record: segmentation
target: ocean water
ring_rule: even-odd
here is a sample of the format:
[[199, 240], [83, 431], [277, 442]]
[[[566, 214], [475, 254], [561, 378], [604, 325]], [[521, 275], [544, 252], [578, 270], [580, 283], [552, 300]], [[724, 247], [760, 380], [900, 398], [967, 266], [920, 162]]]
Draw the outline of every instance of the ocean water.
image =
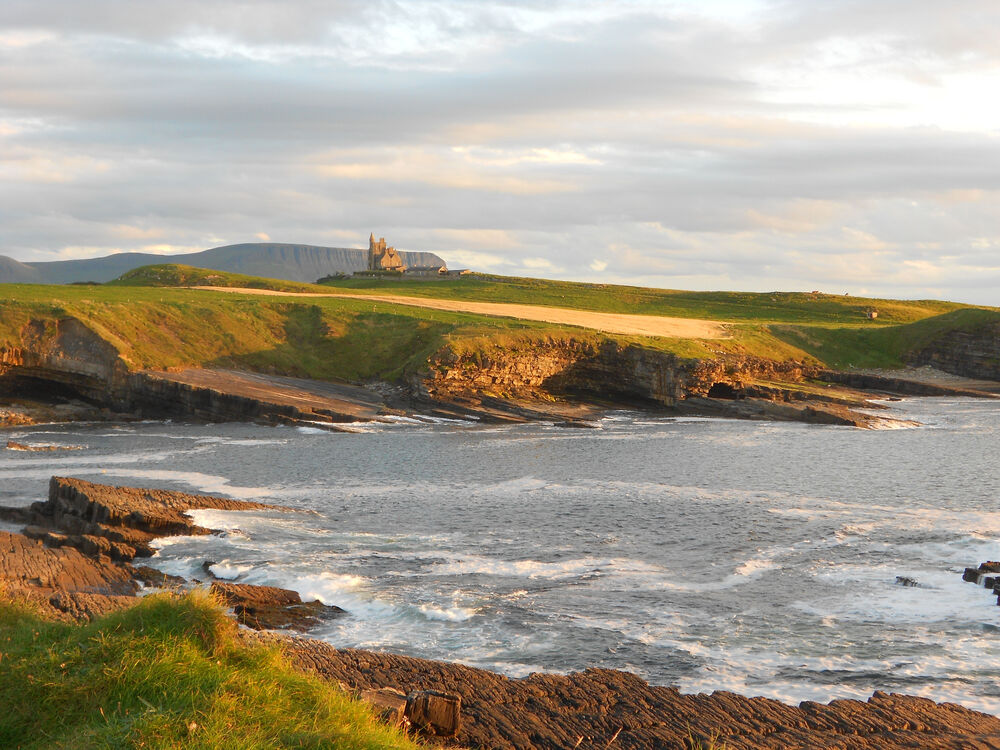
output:
[[[202, 524], [226, 530], [221, 536], [164, 539], [152, 564], [171, 573], [202, 579], [206, 560], [219, 578], [291, 588], [349, 611], [313, 634], [338, 646], [363, 647], [462, 662], [519, 676], [535, 671], [568, 671], [597, 666], [629, 670], [656, 684], [676, 685], [687, 692], [721, 689], [794, 701], [869, 696], [874, 689], [925, 695], [1000, 714], [1000, 608], [985, 590], [961, 581], [961, 568], [1000, 557], [1000, 402], [959, 399], [913, 399], [893, 404], [893, 415], [925, 423], [921, 428], [871, 431], [799, 424], [663, 418], [628, 412], [611, 413], [593, 431], [544, 425], [488, 426], [470, 422], [412, 419], [356, 427], [356, 435], [305, 428], [160, 423], [42, 426], [8, 432], [15, 441], [87, 446], [66, 454], [0, 451], [0, 504], [21, 505], [43, 498], [53, 473], [115, 484], [161, 487], [277, 503], [306, 512], [194, 513]], [[914, 578], [918, 587], [899, 586], [896, 576]]]

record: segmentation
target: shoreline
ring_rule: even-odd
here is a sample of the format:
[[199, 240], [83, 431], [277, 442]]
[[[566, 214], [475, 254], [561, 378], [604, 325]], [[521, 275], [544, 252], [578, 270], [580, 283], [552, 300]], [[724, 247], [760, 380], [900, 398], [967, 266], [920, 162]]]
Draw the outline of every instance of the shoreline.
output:
[[[517, 679], [460, 664], [343, 648], [301, 637], [243, 631], [246, 642], [277, 642], [293, 663], [356, 692], [380, 689], [438, 691], [462, 695], [463, 726], [455, 741], [465, 746], [553, 748], [571, 746], [577, 737], [587, 737], [588, 746], [603, 747], [615, 741], [627, 748], [682, 746], [687, 737], [718, 740], [730, 748], [810, 746], [849, 746], [862, 748], [935, 747], [1000, 746], [1000, 718], [950, 704], [937, 704], [929, 699], [876, 692], [868, 701], [842, 699], [823, 704], [805, 700], [797, 707], [767, 698], [752, 698], [727, 692], [686, 695], [671, 687], [653, 687], [631, 673], [597, 668], [564, 675], [541, 673]], [[39, 570], [25, 570], [19, 584], [36, 579], [47, 585], [32, 598], [63, 619], [88, 619], [136, 602], [137, 579], [171, 588], [185, 584], [139, 565], [153, 538], [164, 535], [211, 532], [195, 525], [184, 513], [199, 506], [236, 510], [292, 510], [210, 496], [93, 484], [80, 480], [52, 478], [48, 500], [25, 509], [8, 510], [0, 514], [8, 522], [19, 516], [29, 534], [5, 535], [6, 585], [11, 587], [10, 551], [16, 547], [31, 559], [45, 560]], [[244, 600], [225, 598], [236, 612], [256, 620], [261, 606], [244, 592]], [[329, 617], [338, 613], [314, 609], [306, 616]], [[278, 608], [295, 609], [300, 605], [285, 601]]]

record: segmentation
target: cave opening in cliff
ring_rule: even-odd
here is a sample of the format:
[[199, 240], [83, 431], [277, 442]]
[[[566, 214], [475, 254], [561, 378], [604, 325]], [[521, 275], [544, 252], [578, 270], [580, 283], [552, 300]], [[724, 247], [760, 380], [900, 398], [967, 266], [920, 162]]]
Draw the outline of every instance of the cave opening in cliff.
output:
[[738, 389], [729, 383], [717, 382], [712, 385], [707, 394], [709, 398], [723, 399], [730, 400], [734, 400], [745, 397], [742, 389]]
[[19, 399], [54, 404], [80, 401], [93, 405], [97, 404], [90, 389], [84, 384], [77, 384], [61, 380], [49, 379], [42, 376], [13, 371], [0, 377], [0, 398], [7, 402], [13, 402]]

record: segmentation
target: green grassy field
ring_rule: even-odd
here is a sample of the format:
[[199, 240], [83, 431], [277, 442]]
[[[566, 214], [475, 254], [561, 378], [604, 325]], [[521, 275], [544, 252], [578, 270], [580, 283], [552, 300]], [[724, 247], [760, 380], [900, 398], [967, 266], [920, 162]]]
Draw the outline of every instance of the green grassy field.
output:
[[279, 748], [414, 749], [419, 747], [400, 733], [375, 721], [367, 707], [317, 678], [294, 671], [276, 649], [242, 644], [236, 637], [236, 625], [206, 593], [196, 592], [181, 597], [166, 594], [150, 596], [131, 608], [85, 626], [46, 622], [25, 605], [0, 600], [0, 748], [85, 750], [103, 748], [202, 748], [242, 750]]
[[[350, 279], [319, 286], [169, 265], [143, 267], [110, 284], [95, 286], [5, 285], [0, 308], [0, 346], [19, 346], [27, 321], [77, 317], [113, 345], [131, 368], [228, 367], [329, 380], [395, 380], [422, 369], [432, 354], [446, 347], [461, 352], [529, 348], [547, 341], [598, 341], [606, 339], [668, 351], [685, 358], [708, 358], [731, 354], [820, 363], [831, 367], [901, 367], [903, 355], [948, 330], [971, 330], [1000, 319], [1000, 311], [945, 302], [882, 300], [796, 293], [688, 292], [476, 275], [445, 281]], [[653, 314], [726, 321], [731, 338], [707, 340], [615, 336], [575, 327], [337, 297], [269, 297], [187, 288], [208, 285], [322, 294], [346, 292], [553, 305], [596, 311]], [[878, 309], [878, 319], [866, 319], [867, 309]]]

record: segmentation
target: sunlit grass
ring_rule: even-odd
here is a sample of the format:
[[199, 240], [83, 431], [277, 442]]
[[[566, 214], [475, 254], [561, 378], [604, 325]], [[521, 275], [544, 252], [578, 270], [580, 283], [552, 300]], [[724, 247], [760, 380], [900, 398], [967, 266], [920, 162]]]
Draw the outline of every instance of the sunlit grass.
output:
[[277, 649], [243, 644], [237, 639], [235, 625], [215, 602], [205, 593], [149, 596], [134, 607], [84, 626], [47, 622], [22, 605], [0, 601], [0, 747], [7, 748], [233, 748], [416, 748], [404, 735], [377, 722], [365, 705], [358, 703], [337, 688], [292, 669]]

